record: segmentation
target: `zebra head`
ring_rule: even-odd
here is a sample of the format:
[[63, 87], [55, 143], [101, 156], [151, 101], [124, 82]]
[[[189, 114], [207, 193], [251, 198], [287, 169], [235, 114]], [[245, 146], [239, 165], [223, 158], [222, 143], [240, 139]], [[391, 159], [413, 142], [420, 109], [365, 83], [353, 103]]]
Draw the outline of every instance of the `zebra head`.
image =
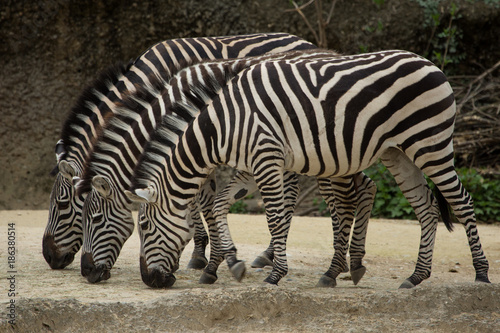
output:
[[194, 225], [188, 213], [188, 206], [178, 203], [170, 202], [171, 205], [162, 204], [161, 191], [157, 191], [153, 185], [151, 185], [145, 188], [141, 188], [125, 192], [130, 200], [141, 203], [138, 220], [138, 230], [141, 241], [140, 262], [141, 277], [145, 284], [153, 288], [169, 288], [175, 283], [176, 279], [173, 273], [178, 269], [180, 256], [186, 245], [192, 238], [194, 234]]
[[83, 238], [83, 244], [81, 262], [81, 273], [89, 282], [94, 283], [109, 279], [111, 270], [120, 252], [123, 245], [133, 232], [134, 223], [130, 206], [130, 204], [121, 192], [117, 190], [108, 177], [98, 175], [93, 177], [90, 191], [85, 199], [82, 210]]
[[58, 158], [58, 166], [53, 170], [58, 171], [55, 182], [53, 186], [50, 198], [48, 223], [45, 230], [42, 243], [43, 251], [43, 256], [52, 269], [61, 269], [72, 263], [75, 255], [81, 247], [82, 241], [81, 214], [81, 210], [83, 203], [83, 198], [76, 193], [71, 179], [80, 172], [76, 165], [70, 161], [61, 159], [65, 153], [56, 147], [56, 154]]

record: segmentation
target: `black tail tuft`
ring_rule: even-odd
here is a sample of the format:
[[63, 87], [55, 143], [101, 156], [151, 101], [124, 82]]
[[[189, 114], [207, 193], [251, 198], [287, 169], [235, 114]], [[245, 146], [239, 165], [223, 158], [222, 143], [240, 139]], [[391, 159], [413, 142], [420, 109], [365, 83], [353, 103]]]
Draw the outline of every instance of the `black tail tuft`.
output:
[[453, 225], [453, 220], [452, 215], [450, 211], [450, 207], [448, 203], [441, 192], [438, 190], [437, 186], [434, 190], [434, 194], [438, 202], [439, 209], [444, 223], [448, 231], [452, 232], [454, 228]]

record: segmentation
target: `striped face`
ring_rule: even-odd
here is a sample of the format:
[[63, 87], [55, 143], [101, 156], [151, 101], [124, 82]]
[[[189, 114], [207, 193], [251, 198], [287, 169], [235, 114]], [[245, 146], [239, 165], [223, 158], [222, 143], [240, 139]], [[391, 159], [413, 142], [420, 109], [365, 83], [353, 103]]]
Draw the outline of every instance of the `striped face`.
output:
[[88, 194], [83, 205], [82, 211], [83, 237], [84, 241], [82, 250], [81, 271], [82, 275], [86, 277], [89, 282], [93, 283], [110, 278], [110, 271], [116, 261], [123, 245], [133, 232], [134, 222], [130, 208], [130, 204], [124, 196], [114, 188], [106, 177], [100, 176], [95, 176], [92, 185], [92, 189]]
[[175, 281], [174, 272], [178, 269], [180, 257], [186, 245], [194, 237], [194, 224], [188, 212], [191, 210], [186, 200], [169, 200], [165, 194], [160, 197], [160, 193], [156, 190], [154, 184], [144, 189], [136, 189], [134, 192], [126, 191], [127, 196], [132, 200], [141, 203], [138, 221], [138, 230], [141, 241], [141, 255], [140, 259], [141, 275], [144, 283], [149, 286], [155, 288], [167, 288], [172, 286]]
[[76, 195], [71, 179], [74, 174], [70, 166], [65, 160], [59, 163], [59, 172], [54, 183], [50, 198], [48, 223], [45, 230], [43, 238], [43, 254], [45, 259], [52, 269], [61, 269], [73, 262], [75, 256], [82, 244], [81, 209], [83, 202], [83, 198]]

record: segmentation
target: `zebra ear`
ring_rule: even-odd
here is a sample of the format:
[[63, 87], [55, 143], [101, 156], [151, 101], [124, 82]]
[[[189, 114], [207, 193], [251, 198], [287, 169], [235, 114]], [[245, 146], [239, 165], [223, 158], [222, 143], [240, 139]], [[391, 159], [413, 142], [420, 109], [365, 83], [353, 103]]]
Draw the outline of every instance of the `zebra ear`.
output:
[[137, 189], [136, 189], [132, 191], [125, 191], [125, 193], [129, 199], [136, 202], [145, 203], [155, 203], [157, 200], [157, 193], [152, 186], [148, 186], [147, 188]]
[[72, 185], [76, 188], [74, 189], [79, 189], [77, 188], [81, 185], [82, 179], [79, 177], [76, 176], [71, 179], [72, 183]]
[[63, 157], [67, 152], [65, 147], [64, 142], [61, 138], [56, 144], [55, 149], [56, 159], [58, 163], [60, 162]]
[[109, 179], [106, 177], [97, 175], [92, 178], [92, 185], [95, 190], [101, 194], [104, 198], [108, 197], [111, 193], [111, 185]]
[[65, 160], [63, 160], [59, 162], [58, 166], [59, 172], [61, 172], [62, 175], [69, 180], [73, 180], [71, 179], [76, 176], [76, 172], [74, 168], [72, 167], [70, 163]]

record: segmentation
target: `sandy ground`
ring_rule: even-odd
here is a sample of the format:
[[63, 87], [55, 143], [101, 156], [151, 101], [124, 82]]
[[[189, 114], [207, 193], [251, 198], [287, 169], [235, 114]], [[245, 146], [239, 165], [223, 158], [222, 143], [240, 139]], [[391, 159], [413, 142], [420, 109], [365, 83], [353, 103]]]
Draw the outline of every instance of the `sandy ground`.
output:
[[[240, 284], [233, 279], [224, 263], [219, 270], [219, 280], [213, 285], [198, 285], [199, 271], [185, 269], [193, 247], [190, 243], [184, 254], [174, 287], [166, 290], [151, 290], [141, 281], [138, 262], [139, 244], [137, 233], [126, 243], [108, 281], [90, 285], [80, 274], [79, 253], [71, 265], [63, 270], [51, 270], [43, 259], [41, 243], [48, 211], [0, 211], [0, 293], [1, 305], [0, 332], [172, 332], [204, 331], [209, 332], [252, 332], [275, 331], [317, 332], [332, 331], [363, 332], [500, 332], [500, 226], [480, 225], [479, 230], [483, 246], [490, 263], [490, 285], [473, 283], [474, 273], [465, 234], [459, 225], [453, 233], [448, 233], [442, 224], [438, 228], [432, 277], [412, 290], [398, 290], [399, 285], [413, 272], [420, 235], [419, 225], [413, 221], [371, 220], [367, 238], [366, 275], [355, 287], [347, 274], [342, 274], [335, 289], [314, 288], [315, 284], [329, 265], [333, 251], [330, 221], [326, 218], [294, 217], [288, 243], [289, 273], [276, 288], [261, 283], [270, 270], [250, 268], [250, 263], [268, 244], [269, 238], [264, 216], [231, 215], [229, 221], [232, 235], [238, 248], [239, 258], [247, 261], [247, 275]], [[7, 255], [8, 227], [12, 223], [16, 226], [15, 297], [9, 296], [10, 278]], [[16, 326], [11, 326], [8, 322], [10, 300], [15, 300]]]

